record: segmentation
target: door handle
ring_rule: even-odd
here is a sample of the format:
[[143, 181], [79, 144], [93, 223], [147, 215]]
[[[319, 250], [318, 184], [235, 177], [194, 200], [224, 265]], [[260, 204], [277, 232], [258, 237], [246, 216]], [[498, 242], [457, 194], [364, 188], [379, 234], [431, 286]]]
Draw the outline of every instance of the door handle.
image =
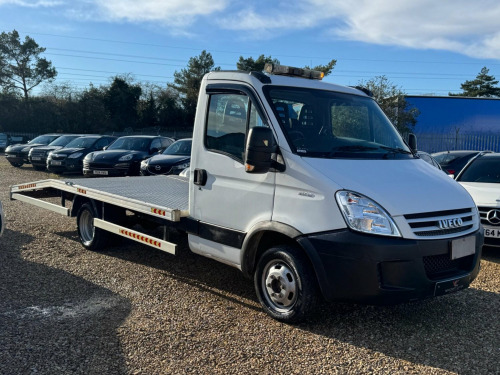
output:
[[203, 169], [195, 169], [194, 172], [194, 184], [200, 186], [205, 186], [205, 185], [207, 181], [207, 171]]

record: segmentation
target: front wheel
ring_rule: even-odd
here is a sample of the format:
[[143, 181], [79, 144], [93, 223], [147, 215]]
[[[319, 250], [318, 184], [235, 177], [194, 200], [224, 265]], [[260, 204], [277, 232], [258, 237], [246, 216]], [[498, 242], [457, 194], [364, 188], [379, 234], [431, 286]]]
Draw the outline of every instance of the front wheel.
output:
[[297, 323], [303, 320], [315, 310], [319, 300], [318, 285], [315, 275], [308, 259], [300, 250], [289, 246], [278, 246], [268, 250], [259, 258], [254, 276], [254, 284], [258, 298], [265, 312], [273, 318], [286, 323]]
[[22, 166], [24, 164], [21, 162], [10, 162], [10, 164], [14, 167], [18, 168]]
[[96, 251], [97, 250], [103, 250], [108, 242], [109, 236], [109, 232], [103, 230], [94, 226], [94, 220], [97, 216], [91, 203], [84, 203], [81, 207], [77, 215], [77, 224], [78, 234], [81, 242], [84, 247], [90, 250]]

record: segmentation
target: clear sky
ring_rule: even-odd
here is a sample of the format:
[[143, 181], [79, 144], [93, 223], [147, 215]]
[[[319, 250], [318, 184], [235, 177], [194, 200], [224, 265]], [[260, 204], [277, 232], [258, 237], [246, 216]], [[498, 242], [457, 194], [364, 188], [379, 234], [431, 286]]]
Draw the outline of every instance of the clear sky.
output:
[[0, 0], [0, 31], [10, 32], [15, 28], [23, 38], [28, 34], [41, 46], [46, 48], [45, 57], [52, 61], [58, 72], [57, 83], [69, 82], [76, 88], [109, 83], [110, 77], [120, 74], [130, 74], [138, 81], [149, 81], [162, 86], [173, 80], [173, 73], [186, 67], [190, 57], [197, 56], [205, 49], [212, 54], [216, 65], [224, 69], [235, 69], [239, 56], [256, 58], [261, 54], [270, 55], [286, 65], [299, 66], [325, 64], [332, 59], [337, 59], [337, 65], [326, 81], [347, 85], [355, 85], [383, 74], [409, 95], [429, 94], [446, 95], [450, 92], [460, 92], [460, 83], [475, 78], [483, 66], [489, 68], [491, 74], [500, 79], [500, 2], [496, 0], [423, 0], [403, 1], [391, 0], [273, 0], [269, 1], [229, 0]]

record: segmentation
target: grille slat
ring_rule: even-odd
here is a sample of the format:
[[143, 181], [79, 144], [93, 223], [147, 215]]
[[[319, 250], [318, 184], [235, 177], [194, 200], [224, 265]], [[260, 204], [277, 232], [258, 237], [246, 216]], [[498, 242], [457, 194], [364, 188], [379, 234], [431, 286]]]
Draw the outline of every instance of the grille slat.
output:
[[[466, 232], [473, 229], [475, 221], [473, 217], [476, 217], [475, 209], [471, 208], [466, 209], [462, 209], [413, 214], [406, 215], [404, 216], [413, 232], [415, 236], [422, 237], [444, 237], [459, 233]], [[459, 227], [454, 223], [447, 223], [448, 227], [440, 227], [440, 221], [454, 220], [452, 219], [458, 219], [461, 223]]]

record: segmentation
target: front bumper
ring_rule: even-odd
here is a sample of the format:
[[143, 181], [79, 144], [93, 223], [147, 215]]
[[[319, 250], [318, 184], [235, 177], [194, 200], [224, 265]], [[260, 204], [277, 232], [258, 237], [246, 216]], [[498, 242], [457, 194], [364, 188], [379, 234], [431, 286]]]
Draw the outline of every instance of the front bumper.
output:
[[471, 235], [475, 237], [475, 253], [455, 260], [450, 260], [451, 239], [437, 240], [414, 240], [366, 235], [346, 230], [338, 231], [301, 237], [297, 240], [307, 252], [314, 266], [322, 292], [326, 300], [345, 300], [373, 304], [392, 304], [427, 298], [466, 288], [478, 275], [483, 241], [482, 229]]
[[55, 160], [49, 159], [47, 162], [47, 171], [59, 174], [66, 173], [76, 173], [81, 174], [82, 172], [83, 164], [81, 159], [76, 159], [67, 158], [60, 160]]
[[30, 163], [29, 159], [28, 158], [28, 154], [20, 153], [5, 153], [5, 156], [7, 160], [11, 163], [19, 164], [19, 163], [23, 164]]

